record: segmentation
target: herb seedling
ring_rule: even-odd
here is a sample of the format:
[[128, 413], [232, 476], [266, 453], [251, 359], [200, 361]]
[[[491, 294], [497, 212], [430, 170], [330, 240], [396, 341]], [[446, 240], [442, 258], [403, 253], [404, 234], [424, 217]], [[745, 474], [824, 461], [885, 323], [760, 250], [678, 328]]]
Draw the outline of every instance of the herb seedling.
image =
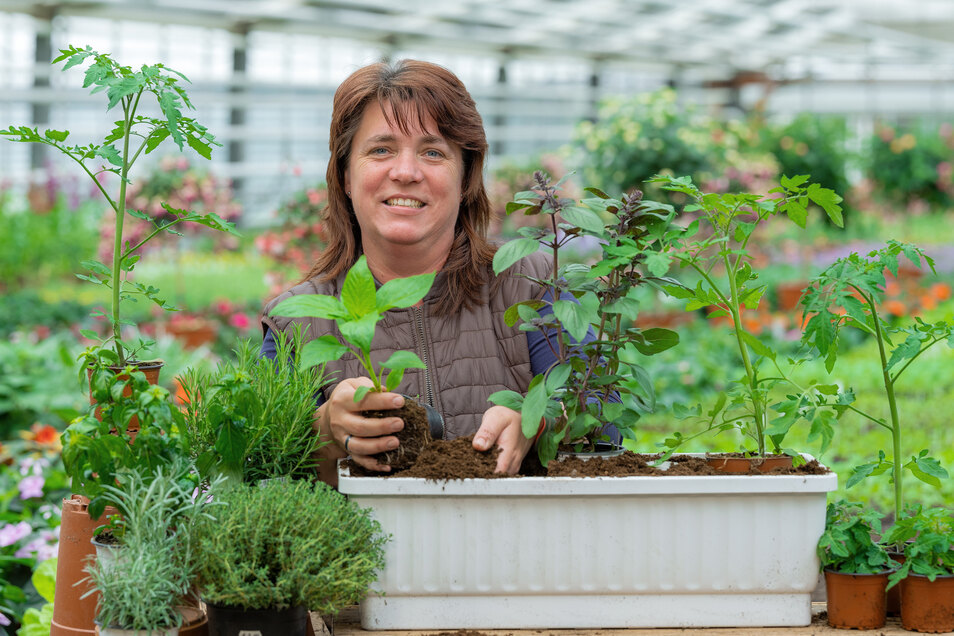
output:
[[[639, 309], [635, 296], [638, 286], [663, 283], [658, 277], [667, 267], [658, 250], [673, 214], [672, 207], [642, 200], [641, 192], [615, 199], [592, 187], [586, 190], [594, 196], [577, 202], [557, 196], [563, 180], [554, 185], [539, 171], [535, 174], [536, 190], [518, 193], [507, 207], [507, 214], [520, 211], [528, 215], [547, 214], [550, 227], [523, 227], [518, 230], [522, 236], [500, 247], [492, 264], [497, 275], [543, 245], [553, 252], [553, 264], [548, 278], [528, 278], [549, 292], [548, 300], [526, 300], [508, 308], [504, 319], [511, 326], [522, 320], [521, 329], [541, 331], [557, 360], [553, 367], [533, 378], [525, 397], [513, 391], [498, 391], [488, 398], [493, 402], [521, 412], [521, 428], [527, 439], [537, 436], [543, 418], [553, 423], [538, 434], [537, 453], [544, 466], [555, 457], [560, 444], [570, 444], [578, 450], [594, 450], [597, 442], [606, 438], [602, 429], [612, 423], [628, 443], [635, 443], [634, 427], [641, 415], [654, 409], [655, 391], [648, 373], [636, 362], [639, 355], [649, 355], [666, 350], [679, 342], [676, 333], [662, 328], [640, 329], [632, 326]], [[561, 249], [577, 237], [589, 237], [600, 244], [600, 255], [593, 265], [560, 263]]]
[[410, 307], [421, 301], [430, 289], [435, 277], [434, 273], [425, 274], [390, 280], [376, 289], [375, 281], [363, 254], [347, 273], [341, 291], [341, 298], [321, 294], [300, 295], [285, 299], [272, 309], [271, 315], [298, 318], [314, 317], [335, 320], [344, 341], [331, 334], [325, 334], [308, 342], [302, 349], [300, 364], [304, 368], [340, 359], [349, 352], [359, 359], [374, 387], [361, 386], [355, 393], [354, 402], [360, 402], [370, 389], [377, 392], [396, 390], [407, 368], [425, 368], [425, 364], [414, 352], [396, 351], [376, 369], [371, 359], [371, 345], [377, 323], [389, 309]]
[[872, 535], [875, 531], [880, 534], [881, 516], [878, 511], [856, 502], [848, 502], [843, 500], [836, 503], [829, 503], [827, 509], [825, 531], [819, 540], [817, 550], [822, 569], [829, 569], [836, 572], [851, 574], [872, 574], [879, 573], [891, 568], [893, 563], [882, 545], [873, 540]]
[[954, 576], [954, 513], [949, 509], [936, 507], [925, 510], [918, 504], [901, 516], [883, 537], [883, 542], [887, 545], [904, 546], [905, 561], [898, 570], [889, 577], [889, 589], [910, 573], [926, 576], [933, 582], [937, 576]]

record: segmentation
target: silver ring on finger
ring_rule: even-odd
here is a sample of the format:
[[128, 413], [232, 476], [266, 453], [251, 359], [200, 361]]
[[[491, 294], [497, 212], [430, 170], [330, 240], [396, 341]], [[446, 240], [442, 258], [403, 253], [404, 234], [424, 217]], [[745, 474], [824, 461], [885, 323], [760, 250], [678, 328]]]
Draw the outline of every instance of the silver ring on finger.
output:
[[344, 449], [345, 451], [350, 453], [349, 448], [349, 443], [353, 436], [350, 434], [348, 434], [345, 439], [344, 444]]

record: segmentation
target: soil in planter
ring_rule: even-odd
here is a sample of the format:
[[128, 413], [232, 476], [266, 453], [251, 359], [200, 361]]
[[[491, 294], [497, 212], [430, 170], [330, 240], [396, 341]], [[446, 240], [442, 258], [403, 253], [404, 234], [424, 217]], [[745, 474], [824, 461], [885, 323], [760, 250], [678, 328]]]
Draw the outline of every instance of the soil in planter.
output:
[[399, 477], [416, 477], [431, 480], [454, 480], [470, 478], [499, 478], [508, 476], [502, 473], [495, 473], [499, 448], [495, 447], [484, 453], [473, 448], [473, 435], [452, 440], [435, 440], [422, 451], [414, 465], [409, 469], [400, 473]]
[[547, 472], [548, 476], [565, 476], [576, 477], [654, 475], [666, 474], [661, 470], [649, 464], [656, 458], [624, 451], [621, 455], [606, 458], [600, 457], [593, 457], [586, 459], [575, 457], [568, 457], [560, 461], [549, 461]]
[[404, 421], [404, 429], [394, 434], [399, 439], [399, 445], [397, 449], [380, 453], [374, 456], [378, 461], [391, 467], [393, 472], [403, 470], [413, 465], [424, 448], [432, 442], [426, 411], [423, 406], [411, 400], [406, 399], [403, 406], [398, 409], [363, 411], [365, 417], [375, 418], [398, 417]]

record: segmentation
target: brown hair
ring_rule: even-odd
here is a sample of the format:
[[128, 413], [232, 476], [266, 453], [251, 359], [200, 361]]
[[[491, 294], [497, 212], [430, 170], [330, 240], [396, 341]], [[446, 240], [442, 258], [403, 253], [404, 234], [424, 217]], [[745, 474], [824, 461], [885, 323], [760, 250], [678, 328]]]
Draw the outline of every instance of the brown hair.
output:
[[436, 122], [441, 136], [461, 148], [463, 161], [462, 199], [454, 233], [454, 240], [442, 271], [446, 273], [448, 287], [436, 306], [437, 313], [447, 315], [473, 305], [480, 298], [479, 289], [488, 278], [495, 248], [487, 241], [487, 230], [492, 212], [482, 176], [484, 158], [488, 147], [482, 121], [473, 100], [460, 80], [449, 70], [431, 63], [412, 60], [402, 60], [393, 65], [378, 63], [358, 69], [339, 86], [334, 96], [329, 145], [331, 155], [327, 169], [328, 205], [323, 214], [327, 245], [305, 279], [317, 277], [324, 281], [333, 280], [352, 266], [362, 252], [360, 230], [344, 187], [344, 176], [349, 163], [353, 140], [367, 107], [374, 100], [380, 105], [389, 125], [397, 125], [406, 135], [415, 123], [423, 131], [425, 117], [430, 116]]

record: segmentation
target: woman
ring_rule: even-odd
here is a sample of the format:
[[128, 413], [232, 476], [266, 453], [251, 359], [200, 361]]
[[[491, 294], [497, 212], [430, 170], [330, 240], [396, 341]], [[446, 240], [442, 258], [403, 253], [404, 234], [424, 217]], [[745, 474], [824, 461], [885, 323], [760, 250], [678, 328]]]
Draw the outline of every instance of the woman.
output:
[[[272, 301], [265, 309], [266, 356], [275, 331], [289, 332], [297, 321], [307, 326], [309, 338], [338, 332], [333, 320], [269, 317], [273, 306], [293, 294], [339, 294], [344, 275], [362, 253], [379, 284], [395, 278], [437, 271], [436, 283], [419, 307], [388, 311], [377, 329], [371, 357], [379, 362], [396, 350], [413, 350], [426, 362], [427, 370], [409, 369], [397, 391], [426, 399], [444, 416], [447, 439], [474, 434], [473, 446], [481, 452], [499, 446], [498, 471], [514, 474], [533, 443], [522, 435], [519, 412], [487, 402], [488, 395], [503, 388], [525, 393], [533, 375], [546, 369], [554, 360], [543, 338], [504, 324], [503, 311], [518, 301], [541, 297], [545, 291], [518, 274], [544, 277], [549, 263], [541, 253], [525, 259], [497, 278], [491, 272], [494, 249], [485, 236], [492, 211], [481, 179], [487, 143], [480, 116], [465, 86], [447, 69], [425, 62], [405, 60], [394, 65], [374, 64], [355, 71], [335, 92], [330, 136], [331, 159], [327, 169], [328, 204], [323, 221], [329, 243], [305, 281]], [[325, 460], [351, 456], [356, 463], [371, 470], [390, 471], [372, 455], [398, 447], [398, 439], [390, 434], [404, 427], [400, 418], [366, 418], [361, 411], [398, 408], [405, 399], [396, 393], [368, 393], [358, 404], [352, 400], [357, 387], [371, 384], [351, 357], [327, 366], [336, 380], [320, 395], [315, 427], [322, 439], [329, 442], [320, 452]], [[331, 483], [335, 482], [334, 461], [321, 461], [318, 476]]]

